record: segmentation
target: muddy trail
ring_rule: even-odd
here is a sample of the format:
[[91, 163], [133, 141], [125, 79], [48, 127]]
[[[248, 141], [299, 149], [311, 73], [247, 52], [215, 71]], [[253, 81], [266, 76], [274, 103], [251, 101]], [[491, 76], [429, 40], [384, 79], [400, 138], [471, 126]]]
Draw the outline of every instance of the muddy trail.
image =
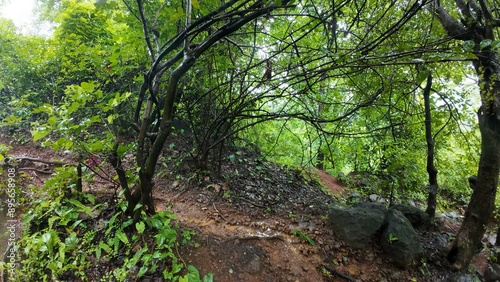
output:
[[[266, 161], [256, 154], [243, 150], [237, 150], [232, 154], [227, 156], [217, 176], [182, 163], [171, 166], [166, 165], [160, 166], [153, 195], [155, 199], [157, 211], [169, 209], [175, 213], [179, 227], [191, 234], [192, 240], [177, 251], [178, 255], [186, 265], [192, 264], [198, 268], [201, 274], [213, 273], [215, 281], [361, 281], [445, 281], [452, 274], [441, 260], [429, 261], [418, 267], [407, 269], [397, 268], [382, 254], [382, 250], [374, 244], [362, 249], [354, 249], [347, 246], [333, 234], [327, 218], [327, 205], [341, 199], [350, 193], [346, 187], [335, 178], [323, 171], [311, 170], [291, 170]], [[40, 187], [60, 161], [74, 164], [74, 156], [66, 153], [54, 153], [50, 149], [31, 144], [20, 145], [3, 138], [0, 143], [10, 144], [9, 157], [25, 159], [17, 165], [20, 171], [24, 171], [22, 183]], [[113, 186], [104, 179], [83, 186], [87, 192], [102, 194]], [[449, 221], [442, 224], [440, 232], [456, 233], [459, 222]], [[431, 237], [424, 232], [422, 236], [428, 252], [434, 256], [437, 252]], [[478, 268], [486, 266], [484, 255], [477, 264]], [[164, 156], [174, 156], [179, 153], [166, 151]], [[47, 162], [32, 161], [28, 158], [43, 160]], [[108, 170], [107, 175], [113, 174]]]

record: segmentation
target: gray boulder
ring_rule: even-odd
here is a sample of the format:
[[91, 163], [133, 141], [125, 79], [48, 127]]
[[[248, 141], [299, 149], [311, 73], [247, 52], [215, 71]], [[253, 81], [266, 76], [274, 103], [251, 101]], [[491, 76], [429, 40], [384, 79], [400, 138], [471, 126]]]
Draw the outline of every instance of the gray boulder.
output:
[[386, 216], [385, 223], [386, 221], [386, 226], [381, 235], [380, 242], [382, 248], [388, 257], [397, 265], [404, 268], [410, 266], [419, 264], [424, 255], [424, 250], [420, 242], [418, 234], [416, 233], [408, 219], [406, 218], [402, 212], [394, 209], [389, 209]]
[[375, 209], [379, 210], [384, 214], [386, 213], [388, 209], [385, 205], [381, 203], [371, 202], [362, 202], [354, 205], [354, 207], [358, 208], [371, 209]]
[[408, 205], [400, 204], [398, 204], [391, 207], [391, 208], [399, 211], [403, 213], [404, 215], [410, 222], [414, 228], [418, 228], [420, 227], [427, 226], [430, 222], [430, 220], [428, 214], [424, 211], [418, 208]]
[[449, 282], [472, 282], [481, 281], [478, 276], [474, 274], [462, 273], [454, 273], [450, 275], [446, 281]]
[[384, 211], [378, 206], [358, 206], [352, 207], [335, 204], [329, 205], [328, 218], [332, 225], [334, 233], [342, 239], [347, 245], [357, 248], [363, 248], [370, 242], [372, 237], [381, 227], [384, 221], [385, 215]]
[[493, 263], [494, 264], [489, 264], [485, 271], [484, 276], [484, 281], [489, 282], [491, 282], [500, 281], [500, 265]]

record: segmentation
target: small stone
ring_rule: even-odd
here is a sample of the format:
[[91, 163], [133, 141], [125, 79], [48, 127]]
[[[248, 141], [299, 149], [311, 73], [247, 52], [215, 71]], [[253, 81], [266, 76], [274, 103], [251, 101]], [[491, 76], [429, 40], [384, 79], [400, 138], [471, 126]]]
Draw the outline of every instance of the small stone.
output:
[[251, 274], [256, 274], [262, 271], [262, 262], [261, 258], [257, 255], [253, 255], [246, 267], [246, 271]]

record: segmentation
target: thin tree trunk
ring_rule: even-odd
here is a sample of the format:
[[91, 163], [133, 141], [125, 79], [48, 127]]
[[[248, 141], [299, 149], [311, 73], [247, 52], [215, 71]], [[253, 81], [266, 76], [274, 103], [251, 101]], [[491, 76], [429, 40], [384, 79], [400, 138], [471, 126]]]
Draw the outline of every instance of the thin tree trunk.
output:
[[495, 243], [495, 246], [500, 246], [500, 222], [497, 222], [497, 231]]
[[81, 192], [83, 191], [82, 174], [82, 168], [81, 157], [80, 160], [77, 166], [77, 179], [76, 190], [77, 192]]
[[469, 263], [472, 258], [477, 252], [477, 248], [480, 244], [495, 206], [494, 202], [496, 193], [500, 164], [499, 137], [500, 121], [494, 116], [485, 116], [485, 112], [481, 110], [478, 114], [482, 140], [481, 153], [476, 187], [473, 192], [469, 205], [466, 211], [464, 221], [448, 255], [448, 260], [453, 263], [453, 268], [458, 269], [464, 269]]
[[436, 208], [436, 202], [438, 187], [437, 179], [437, 175], [438, 171], [434, 164], [434, 139], [432, 135], [432, 121], [430, 103], [430, 95], [432, 84], [432, 75], [429, 70], [426, 86], [424, 90], [425, 119], [425, 131], [427, 146], [427, 170], [429, 177], [429, 193], [427, 201], [427, 207], [426, 212], [429, 216], [432, 222], [434, 220]]

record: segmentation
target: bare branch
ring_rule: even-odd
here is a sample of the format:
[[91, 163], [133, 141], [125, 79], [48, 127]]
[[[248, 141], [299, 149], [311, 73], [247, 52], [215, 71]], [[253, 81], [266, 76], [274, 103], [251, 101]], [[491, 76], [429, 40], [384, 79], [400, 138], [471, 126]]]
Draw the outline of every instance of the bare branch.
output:
[[137, 0], [137, 3], [140, 17], [143, 28], [143, 31], [148, 48], [149, 51], [152, 59], [153, 61], [155, 58], [155, 52], [152, 45], [150, 38], [149, 32], [149, 28], [147, 23], [147, 19], [145, 17], [143, 8], [142, 4], [142, 0]]

